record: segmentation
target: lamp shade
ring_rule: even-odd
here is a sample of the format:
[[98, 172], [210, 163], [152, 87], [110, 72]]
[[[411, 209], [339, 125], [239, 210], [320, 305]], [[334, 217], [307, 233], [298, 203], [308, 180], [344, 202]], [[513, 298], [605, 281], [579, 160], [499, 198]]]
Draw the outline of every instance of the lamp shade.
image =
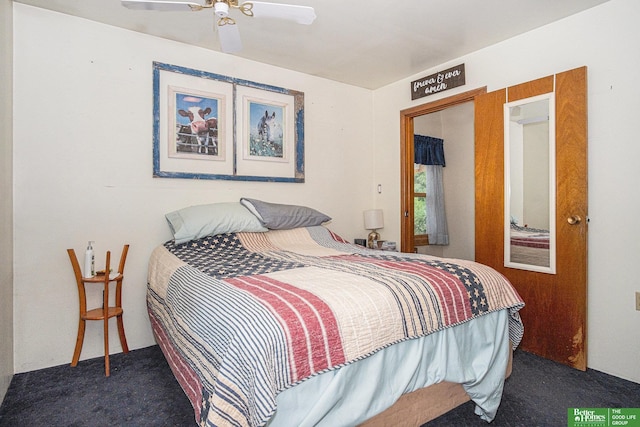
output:
[[364, 211], [364, 219], [365, 229], [371, 230], [375, 229], [379, 229], [384, 227], [383, 214], [383, 210], [379, 209], [370, 210]]

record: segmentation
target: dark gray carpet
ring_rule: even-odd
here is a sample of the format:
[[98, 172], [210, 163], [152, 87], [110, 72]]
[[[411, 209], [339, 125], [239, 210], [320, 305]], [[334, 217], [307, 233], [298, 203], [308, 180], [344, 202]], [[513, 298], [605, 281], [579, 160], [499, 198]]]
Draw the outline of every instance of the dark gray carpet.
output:
[[195, 425], [193, 408], [174, 377], [158, 346], [154, 346], [110, 356], [110, 377], [104, 377], [104, 358], [99, 358], [82, 361], [74, 368], [64, 365], [15, 375], [0, 409], [0, 426], [14, 427], [95, 426], [190, 426]]
[[492, 423], [488, 424], [474, 415], [474, 403], [468, 402], [425, 425], [425, 427], [444, 426], [526, 427], [537, 426], [567, 426], [567, 408], [640, 408], [640, 384], [625, 380], [590, 369], [584, 372], [538, 357], [532, 354], [518, 350], [514, 353], [513, 372], [506, 381], [502, 401], [496, 417]]
[[[195, 426], [192, 407], [173, 376], [162, 354], [156, 346], [111, 356], [111, 377], [104, 377], [103, 359], [99, 358], [80, 362], [76, 369], [66, 365], [15, 375], [0, 409], [0, 426], [28, 426], [33, 427], [48, 426]], [[640, 384], [627, 381], [592, 370], [580, 372], [522, 351], [515, 351], [513, 375], [506, 382], [503, 400], [496, 419], [489, 426], [567, 426], [567, 407], [585, 407], [640, 408]], [[488, 426], [474, 415], [473, 404], [469, 402], [424, 426]]]

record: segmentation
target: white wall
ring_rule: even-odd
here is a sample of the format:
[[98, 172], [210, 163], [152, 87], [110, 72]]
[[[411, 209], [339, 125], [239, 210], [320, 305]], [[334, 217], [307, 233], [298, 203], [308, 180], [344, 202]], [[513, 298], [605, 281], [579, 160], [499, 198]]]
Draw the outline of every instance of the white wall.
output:
[[13, 373], [13, 237], [12, 147], [12, 29], [12, 2], [8, 0], [0, 0], [0, 237], [0, 386], [0, 403], [9, 386]]
[[[15, 53], [14, 96], [15, 274], [14, 283], [15, 373], [71, 362], [77, 327], [77, 292], [66, 249], [73, 248], [82, 255], [87, 240], [95, 240], [96, 265], [104, 264], [104, 252], [110, 249], [118, 256], [123, 243], [131, 244], [125, 272], [123, 303], [125, 328], [130, 349], [154, 344], [145, 307], [147, 260], [153, 248], [171, 237], [163, 214], [189, 205], [219, 201], [237, 201], [243, 195], [273, 202], [302, 204], [321, 210], [335, 219], [328, 227], [349, 240], [364, 235], [362, 211], [373, 206], [372, 158], [372, 92], [367, 90], [136, 33], [17, 3], [14, 4], [14, 47]], [[305, 164], [306, 180], [305, 184], [164, 179], [152, 178], [152, 64], [155, 60], [305, 92]], [[88, 324], [82, 359], [102, 355], [100, 322]], [[116, 333], [111, 333], [112, 352], [121, 351]]]
[[475, 228], [474, 217], [475, 213], [474, 162], [474, 125], [473, 121], [474, 109], [473, 103], [464, 103], [443, 111], [443, 138], [447, 147], [445, 153], [447, 165], [444, 169], [443, 176], [448, 225], [450, 232], [450, 244], [443, 248], [443, 256], [449, 258], [458, 258], [474, 260], [475, 256]]
[[[637, 118], [640, 93], [636, 72], [640, 67], [637, 42], [640, 38], [637, 21], [640, 16], [640, 3], [635, 0], [612, 0], [597, 7], [447, 63], [380, 89], [374, 92], [376, 149], [374, 181], [389, 189], [399, 189], [399, 121], [382, 119], [397, 116], [400, 110], [486, 85], [490, 91], [586, 65], [588, 69], [589, 159], [589, 211], [590, 215], [588, 269], [588, 367], [640, 383], [640, 312], [635, 310], [634, 293], [640, 289], [635, 268], [640, 250], [640, 222], [636, 217], [640, 207], [640, 195], [638, 191], [640, 147], [637, 140]], [[410, 101], [409, 85], [411, 80], [465, 62], [467, 85], [418, 101]], [[389, 239], [399, 235], [398, 192], [388, 191], [376, 199], [377, 207], [385, 209], [385, 237]]]

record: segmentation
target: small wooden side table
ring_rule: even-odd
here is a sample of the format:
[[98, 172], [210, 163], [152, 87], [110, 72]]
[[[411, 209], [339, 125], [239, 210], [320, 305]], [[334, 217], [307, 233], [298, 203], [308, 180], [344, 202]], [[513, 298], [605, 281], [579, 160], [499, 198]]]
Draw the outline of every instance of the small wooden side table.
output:
[[[79, 318], [77, 338], [71, 365], [73, 367], [77, 366], [83, 345], [86, 324], [86, 320], [98, 320], [103, 321], [104, 329], [105, 373], [106, 377], [110, 376], [109, 353], [108, 322], [110, 318], [116, 317], [120, 341], [124, 354], [129, 352], [126, 340], [123, 322], [122, 296], [121, 292], [123, 277], [123, 272], [129, 247], [127, 243], [123, 248], [120, 259], [119, 267], [116, 274], [110, 274], [110, 251], [107, 251], [104, 274], [94, 276], [90, 278], [83, 277], [74, 249], [67, 249], [68, 254], [73, 268], [77, 284], [79, 296]], [[97, 284], [103, 284], [103, 307], [87, 310], [85, 283]], [[109, 282], [116, 282], [115, 306], [109, 306]]]

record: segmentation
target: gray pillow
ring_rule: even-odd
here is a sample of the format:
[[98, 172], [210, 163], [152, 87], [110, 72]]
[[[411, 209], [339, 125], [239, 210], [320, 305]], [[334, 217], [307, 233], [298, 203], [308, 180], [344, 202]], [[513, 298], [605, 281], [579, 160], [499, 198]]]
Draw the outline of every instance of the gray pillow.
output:
[[175, 243], [179, 244], [211, 235], [239, 232], [264, 232], [268, 231], [253, 214], [238, 202], [227, 202], [192, 206], [169, 213], [165, 215], [174, 237]]
[[254, 199], [245, 198], [241, 198], [239, 202], [243, 205], [257, 217], [263, 225], [269, 229], [291, 229], [301, 227], [316, 226], [331, 220], [332, 218], [318, 211], [308, 207], [302, 206], [281, 204], [269, 203]]

